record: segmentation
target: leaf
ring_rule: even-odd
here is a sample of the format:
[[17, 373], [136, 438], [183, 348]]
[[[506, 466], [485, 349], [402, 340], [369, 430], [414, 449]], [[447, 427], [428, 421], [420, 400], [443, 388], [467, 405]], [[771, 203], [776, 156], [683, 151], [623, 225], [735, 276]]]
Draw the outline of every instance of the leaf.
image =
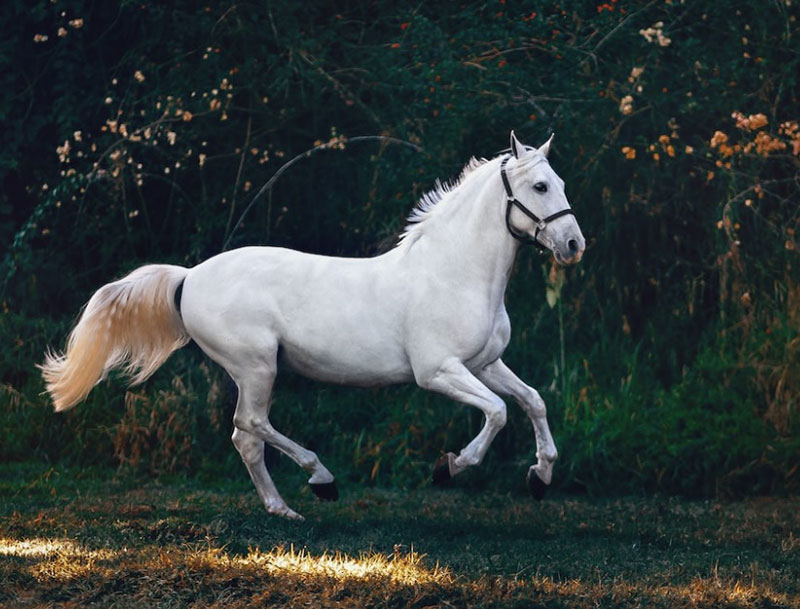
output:
[[548, 285], [546, 288], [546, 300], [549, 307], [552, 308], [556, 305], [559, 297], [559, 292], [555, 290], [552, 286]]
[[565, 280], [564, 270], [554, 262], [549, 273], [546, 285], [546, 301], [550, 308], [554, 308], [559, 299]]

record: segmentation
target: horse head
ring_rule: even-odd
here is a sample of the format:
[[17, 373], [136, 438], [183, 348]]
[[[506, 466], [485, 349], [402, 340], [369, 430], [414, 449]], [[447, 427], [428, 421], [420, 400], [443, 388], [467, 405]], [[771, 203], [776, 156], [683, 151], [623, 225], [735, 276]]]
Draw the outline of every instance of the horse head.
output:
[[516, 137], [512, 130], [510, 137], [511, 143], [511, 156], [504, 159], [501, 170], [508, 200], [506, 219], [508, 230], [517, 239], [532, 242], [551, 251], [559, 264], [565, 265], [577, 263], [582, 257], [585, 247], [585, 240], [565, 194], [564, 182], [551, 167], [547, 159], [553, 135], [539, 148], [525, 146]]

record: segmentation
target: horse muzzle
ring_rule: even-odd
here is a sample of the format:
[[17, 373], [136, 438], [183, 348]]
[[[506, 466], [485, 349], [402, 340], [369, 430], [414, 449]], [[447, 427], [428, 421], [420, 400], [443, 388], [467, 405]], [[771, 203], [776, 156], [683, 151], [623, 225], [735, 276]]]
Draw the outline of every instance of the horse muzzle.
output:
[[579, 232], [559, 241], [552, 249], [554, 257], [559, 264], [564, 266], [578, 263], [582, 258], [585, 248], [585, 239]]

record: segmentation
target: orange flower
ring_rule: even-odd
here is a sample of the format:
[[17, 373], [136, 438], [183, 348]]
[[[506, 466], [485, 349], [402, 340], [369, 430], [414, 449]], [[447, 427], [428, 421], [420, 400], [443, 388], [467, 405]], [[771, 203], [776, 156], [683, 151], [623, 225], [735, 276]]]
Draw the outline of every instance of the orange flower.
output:
[[715, 148], [721, 144], [725, 144], [728, 140], [728, 136], [724, 132], [717, 130], [712, 137], [710, 141], [711, 148]]
[[735, 119], [737, 128], [749, 131], [754, 131], [760, 129], [768, 124], [768, 119], [763, 113], [753, 114], [746, 117], [740, 112], [734, 111], [731, 116]]

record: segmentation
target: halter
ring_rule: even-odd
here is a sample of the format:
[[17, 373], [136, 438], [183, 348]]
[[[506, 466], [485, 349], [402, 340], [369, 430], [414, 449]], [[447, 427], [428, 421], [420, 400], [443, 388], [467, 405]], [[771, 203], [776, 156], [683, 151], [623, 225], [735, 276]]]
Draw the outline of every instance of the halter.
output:
[[[556, 219], [566, 215], [575, 215], [571, 208], [566, 208], [541, 219], [514, 197], [507, 175], [505, 167], [511, 156], [506, 156], [501, 163], [501, 176], [507, 197], [507, 204], [505, 217], [507, 229], [513, 237], [523, 243], [533, 243], [539, 250], [546, 251], [547, 249], [538, 239], [539, 233], [547, 228], [548, 223]], [[513, 205], [536, 223], [536, 230], [533, 238], [526, 234], [519, 231], [512, 226], [510, 222], [510, 213]]]

